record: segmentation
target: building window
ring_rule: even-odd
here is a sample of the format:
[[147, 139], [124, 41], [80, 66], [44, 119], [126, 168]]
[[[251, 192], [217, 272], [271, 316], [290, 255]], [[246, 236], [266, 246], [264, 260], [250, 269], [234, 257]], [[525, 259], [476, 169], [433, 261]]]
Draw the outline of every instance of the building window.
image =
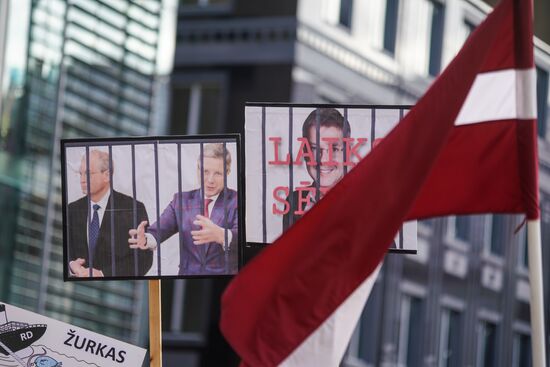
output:
[[435, 227], [435, 219], [426, 219], [418, 221], [418, 227], [419, 233], [425, 234], [427, 235], [432, 234]]
[[461, 242], [470, 242], [470, 228], [471, 222], [469, 216], [455, 216], [449, 218], [448, 223], [448, 228], [449, 238], [457, 240]]
[[496, 367], [497, 357], [496, 345], [497, 339], [497, 325], [493, 323], [484, 321], [479, 323], [478, 328], [478, 334], [476, 360], [476, 367]]
[[341, 25], [351, 29], [352, 22], [353, 6], [353, 0], [341, 0], [340, 2], [339, 23]]
[[456, 45], [455, 53], [459, 51], [460, 48], [466, 41], [476, 28], [476, 22], [472, 19], [467, 18], [466, 16], [460, 24], [460, 26], [457, 30], [456, 35], [454, 32], [453, 35], [457, 42]]
[[424, 220], [420, 220], [419, 222], [426, 227], [430, 228], [434, 228], [435, 224], [435, 219], [422, 219]]
[[471, 21], [467, 19], [465, 19], [464, 22], [464, 24], [466, 32], [467, 37], [466, 38], [474, 31], [477, 26]]
[[529, 262], [528, 261], [528, 254], [527, 235], [527, 231], [525, 228], [521, 228], [523, 229], [517, 234], [520, 238], [518, 249], [518, 259], [517, 264], [520, 269], [528, 269]]
[[444, 6], [437, 1], [433, 1], [432, 4], [431, 31], [429, 62], [428, 71], [430, 75], [435, 76], [441, 71], [441, 66], [442, 50], [444, 26]]
[[188, 281], [181, 279], [176, 280], [167, 280], [162, 282], [162, 325], [164, 331], [176, 334], [194, 334], [200, 337], [204, 335], [208, 327], [209, 318], [207, 305], [210, 300], [210, 283], [207, 279]]
[[397, 34], [398, 15], [399, 5], [399, 0], [387, 0], [385, 19], [384, 36], [384, 40], [383, 45], [384, 49], [393, 55], [395, 54], [395, 50]]
[[506, 233], [506, 215], [499, 215], [495, 214], [487, 217], [488, 224], [490, 225], [486, 226], [487, 233], [490, 238], [486, 239], [488, 245], [488, 249], [490, 254], [502, 257], [504, 256], [505, 243]]
[[198, 16], [206, 14], [230, 14], [234, 9], [234, 0], [179, 0], [178, 11], [186, 16]]
[[359, 325], [357, 345], [355, 349], [354, 356], [358, 358], [362, 361], [372, 365], [376, 365], [377, 354], [379, 347], [381, 335], [381, 320], [380, 316], [383, 312], [380, 300], [382, 296], [379, 282], [376, 282], [368, 299], [362, 314]]
[[215, 133], [220, 131], [223, 105], [223, 83], [216, 81], [208, 81], [204, 82], [192, 82], [174, 86], [172, 97], [172, 112], [170, 133], [183, 135], [188, 134], [196, 134]]
[[547, 128], [548, 97], [549, 81], [549, 72], [539, 67], [536, 67], [537, 81], [537, 103], [538, 135], [543, 138], [547, 137], [546, 136]]
[[[398, 62], [403, 68], [405, 74], [428, 76], [429, 74], [436, 75], [440, 72], [441, 65], [444, 19], [444, 5], [437, 0], [411, 0], [401, 2], [396, 19], [399, 19], [398, 41], [394, 44], [388, 43], [386, 49], [391, 52], [394, 46], [394, 54]], [[392, 32], [388, 31], [385, 36], [390, 37]], [[389, 22], [385, 24], [388, 28], [391, 23]], [[391, 38], [386, 40], [390, 42]]]
[[423, 319], [423, 299], [407, 295], [402, 295], [401, 308], [398, 348], [398, 365], [403, 366], [416, 366], [421, 365], [423, 339], [422, 341]]
[[514, 335], [512, 365], [514, 367], [528, 367], [532, 366], [531, 347], [531, 343], [530, 336], [525, 334], [518, 334], [520, 333]]
[[214, 5], [219, 4], [228, 4], [230, 0], [180, 0], [180, 4], [183, 6], [194, 6], [205, 7]]
[[447, 308], [443, 308], [441, 316], [439, 347], [439, 352], [438, 367], [457, 367], [461, 366], [461, 353], [460, 349], [461, 331], [461, 313]]

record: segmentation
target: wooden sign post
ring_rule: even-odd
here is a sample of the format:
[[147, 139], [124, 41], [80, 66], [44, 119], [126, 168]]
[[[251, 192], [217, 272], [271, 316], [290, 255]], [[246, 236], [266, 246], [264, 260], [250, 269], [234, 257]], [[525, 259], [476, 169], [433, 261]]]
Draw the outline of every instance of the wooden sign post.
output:
[[149, 341], [150, 347], [150, 367], [162, 367], [162, 333], [161, 300], [161, 282], [160, 278], [155, 280], [149, 280], [149, 329], [150, 337]]

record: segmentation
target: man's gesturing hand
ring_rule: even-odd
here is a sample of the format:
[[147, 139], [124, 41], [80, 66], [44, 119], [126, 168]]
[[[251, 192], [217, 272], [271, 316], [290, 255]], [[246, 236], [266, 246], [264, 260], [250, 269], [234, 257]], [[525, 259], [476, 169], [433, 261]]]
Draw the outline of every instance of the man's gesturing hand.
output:
[[78, 277], [83, 276], [87, 276], [88, 274], [87, 269], [83, 266], [86, 262], [84, 258], [79, 258], [73, 261], [70, 261], [69, 266], [71, 271], [74, 275]]
[[147, 240], [145, 234], [145, 227], [148, 223], [147, 221], [143, 221], [138, 225], [137, 229], [129, 229], [129, 238], [128, 242], [130, 248], [134, 249], [138, 248], [142, 250], [147, 250]]
[[[79, 258], [69, 263], [70, 269], [74, 276], [81, 277], [88, 277], [90, 276], [89, 272], [89, 268], [84, 267], [86, 260], [82, 258]], [[92, 270], [92, 277], [103, 277], [104, 275], [102, 271], [94, 268]]]
[[224, 230], [220, 227], [212, 222], [209, 218], [201, 215], [197, 215], [196, 220], [192, 223], [201, 227], [201, 229], [199, 230], [190, 231], [195, 245], [200, 245], [215, 242], [223, 245], [224, 241]]

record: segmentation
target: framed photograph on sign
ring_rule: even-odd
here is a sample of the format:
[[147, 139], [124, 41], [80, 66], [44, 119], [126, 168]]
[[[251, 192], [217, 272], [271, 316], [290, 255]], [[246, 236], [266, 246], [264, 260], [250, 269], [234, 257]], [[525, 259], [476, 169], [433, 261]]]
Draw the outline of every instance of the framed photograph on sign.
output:
[[64, 280], [211, 277], [234, 275], [239, 269], [243, 230], [239, 177], [240, 165], [240, 135], [233, 135], [96, 139], [69, 139], [61, 141], [64, 241]]
[[[248, 103], [245, 110], [246, 170], [247, 183], [246, 188], [246, 247], [245, 261], [264, 246], [270, 244], [295, 223], [316, 203], [366, 156], [403, 117], [409, 110], [408, 106], [315, 105]], [[390, 252], [417, 253], [417, 222], [408, 222], [403, 225], [390, 245]], [[377, 213], [365, 213], [366, 220]]]

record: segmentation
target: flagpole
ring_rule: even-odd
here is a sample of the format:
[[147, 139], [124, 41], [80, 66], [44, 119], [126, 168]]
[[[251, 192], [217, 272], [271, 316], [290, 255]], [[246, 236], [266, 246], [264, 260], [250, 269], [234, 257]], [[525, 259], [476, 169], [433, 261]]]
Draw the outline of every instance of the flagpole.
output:
[[546, 367], [545, 341], [544, 326], [543, 287], [541, 238], [540, 219], [535, 220], [529, 220], [527, 224], [528, 236], [528, 253], [530, 289], [531, 334], [533, 365], [535, 367]]
[[149, 342], [150, 346], [150, 367], [162, 367], [162, 352], [161, 309], [161, 279], [156, 279], [154, 280], [149, 280], [149, 330], [150, 338]]

